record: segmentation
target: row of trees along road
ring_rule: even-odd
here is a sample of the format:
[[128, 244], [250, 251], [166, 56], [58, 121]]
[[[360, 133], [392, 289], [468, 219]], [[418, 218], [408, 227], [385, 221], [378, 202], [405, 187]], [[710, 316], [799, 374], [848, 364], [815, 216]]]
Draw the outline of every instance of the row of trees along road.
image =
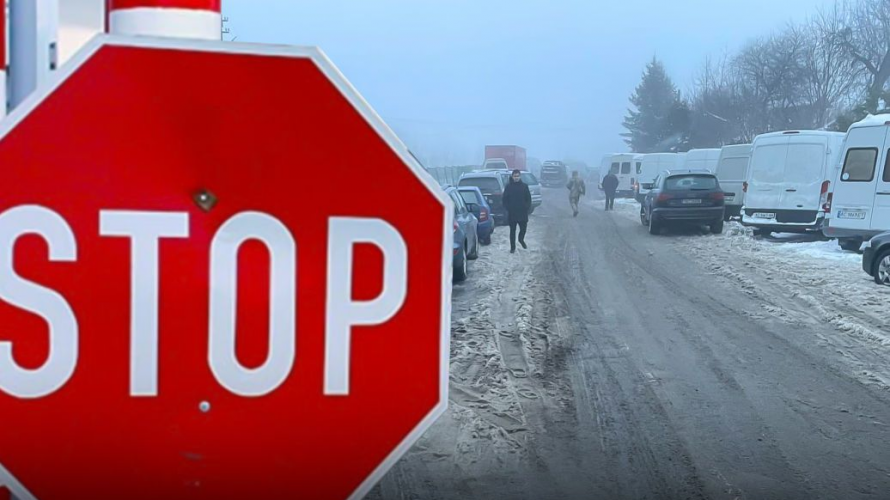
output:
[[849, 125], [870, 113], [890, 112], [890, 0], [844, 0], [816, 13], [804, 23], [790, 25], [777, 33], [752, 40], [737, 53], [706, 58], [685, 97], [675, 86], [661, 62], [654, 58], [646, 67], [642, 80], [630, 98], [632, 106], [624, 120], [626, 131], [622, 135], [632, 151], [640, 153], [679, 151], [751, 142], [756, 135], [772, 131], [794, 129], [815, 129], [846, 131]]

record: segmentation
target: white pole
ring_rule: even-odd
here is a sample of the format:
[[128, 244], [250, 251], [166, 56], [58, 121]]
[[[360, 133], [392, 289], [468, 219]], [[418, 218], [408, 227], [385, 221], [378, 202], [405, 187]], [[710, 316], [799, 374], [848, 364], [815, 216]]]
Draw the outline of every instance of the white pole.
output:
[[8, 109], [7, 92], [7, 46], [8, 48], [7, 37], [8, 30], [7, 25], [7, 0], [2, 0], [2, 6], [0, 6], [0, 119], [5, 117]]
[[108, 0], [108, 17], [109, 33], [134, 36], [155, 36], [217, 40], [221, 39], [222, 22], [221, 11], [221, 0]]
[[58, 35], [59, 13], [58, 0], [9, 0], [10, 55], [9, 84], [9, 94], [10, 106], [14, 108], [27, 98], [35, 89], [47, 81], [52, 71], [57, 70], [58, 60]]

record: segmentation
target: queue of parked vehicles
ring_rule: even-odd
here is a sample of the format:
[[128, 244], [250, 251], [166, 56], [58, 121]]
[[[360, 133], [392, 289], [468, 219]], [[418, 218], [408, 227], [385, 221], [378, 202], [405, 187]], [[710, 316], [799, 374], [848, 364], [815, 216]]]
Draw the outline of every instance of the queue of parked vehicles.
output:
[[495, 227], [507, 224], [507, 214], [503, 202], [503, 195], [513, 170], [520, 170], [522, 181], [528, 185], [532, 200], [531, 213], [542, 204], [541, 183], [533, 173], [526, 170], [525, 150], [517, 146], [487, 146], [485, 160], [481, 169], [463, 174], [455, 186], [448, 185], [443, 188], [454, 202], [454, 247], [453, 270], [454, 281], [459, 282], [466, 280], [469, 275], [468, 261], [478, 257], [481, 246], [490, 244]]
[[679, 224], [707, 225], [713, 233], [722, 233], [724, 221], [735, 219], [764, 237], [774, 233], [811, 233], [837, 239], [843, 250], [862, 251], [863, 270], [881, 284], [890, 285], [890, 115], [870, 116], [853, 125], [846, 134], [838, 132], [793, 130], [758, 135], [751, 144], [732, 145], [717, 149], [698, 149], [684, 153], [614, 154], [605, 156], [601, 162], [600, 179], [610, 173], [619, 178], [618, 196], [634, 197], [640, 204], [640, 221], [653, 234], [659, 234], [665, 226]]

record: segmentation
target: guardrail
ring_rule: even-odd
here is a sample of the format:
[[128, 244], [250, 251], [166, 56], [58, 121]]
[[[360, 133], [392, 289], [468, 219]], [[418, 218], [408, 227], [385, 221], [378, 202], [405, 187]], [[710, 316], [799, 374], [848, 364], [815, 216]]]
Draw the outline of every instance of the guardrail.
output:
[[436, 179], [439, 184], [443, 186], [448, 185], [457, 185], [461, 176], [466, 173], [479, 169], [481, 167], [475, 166], [455, 166], [451, 167], [435, 167], [426, 169], [428, 173]]

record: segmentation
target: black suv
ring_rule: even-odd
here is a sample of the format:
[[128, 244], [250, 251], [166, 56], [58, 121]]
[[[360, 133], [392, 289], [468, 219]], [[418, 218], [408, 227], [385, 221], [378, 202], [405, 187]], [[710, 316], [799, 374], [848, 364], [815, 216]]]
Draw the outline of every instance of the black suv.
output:
[[863, 258], [862, 260], [863, 270], [874, 278], [876, 283], [884, 285], [890, 285], [890, 231], [876, 236], [867, 243], [863, 251]]
[[507, 224], [507, 214], [502, 202], [504, 191], [506, 184], [500, 170], [488, 170], [486, 171], [475, 171], [462, 175], [458, 183], [459, 187], [471, 186], [478, 187], [482, 192], [490, 206], [492, 212], [492, 216], [496, 225], [503, 225]]
[[708, 225], [712, 233], [719, 234], [723, 231], [725, 205], [723, 192], [715, 175], [706, 170], [672, 170], [662, 172], [656, 179], [651, 190], [642, 202], [640, 216], [642, 224], [648, 227], [650, 234], [660, 234], [662, 227], [671, 224], [685, 224]]

